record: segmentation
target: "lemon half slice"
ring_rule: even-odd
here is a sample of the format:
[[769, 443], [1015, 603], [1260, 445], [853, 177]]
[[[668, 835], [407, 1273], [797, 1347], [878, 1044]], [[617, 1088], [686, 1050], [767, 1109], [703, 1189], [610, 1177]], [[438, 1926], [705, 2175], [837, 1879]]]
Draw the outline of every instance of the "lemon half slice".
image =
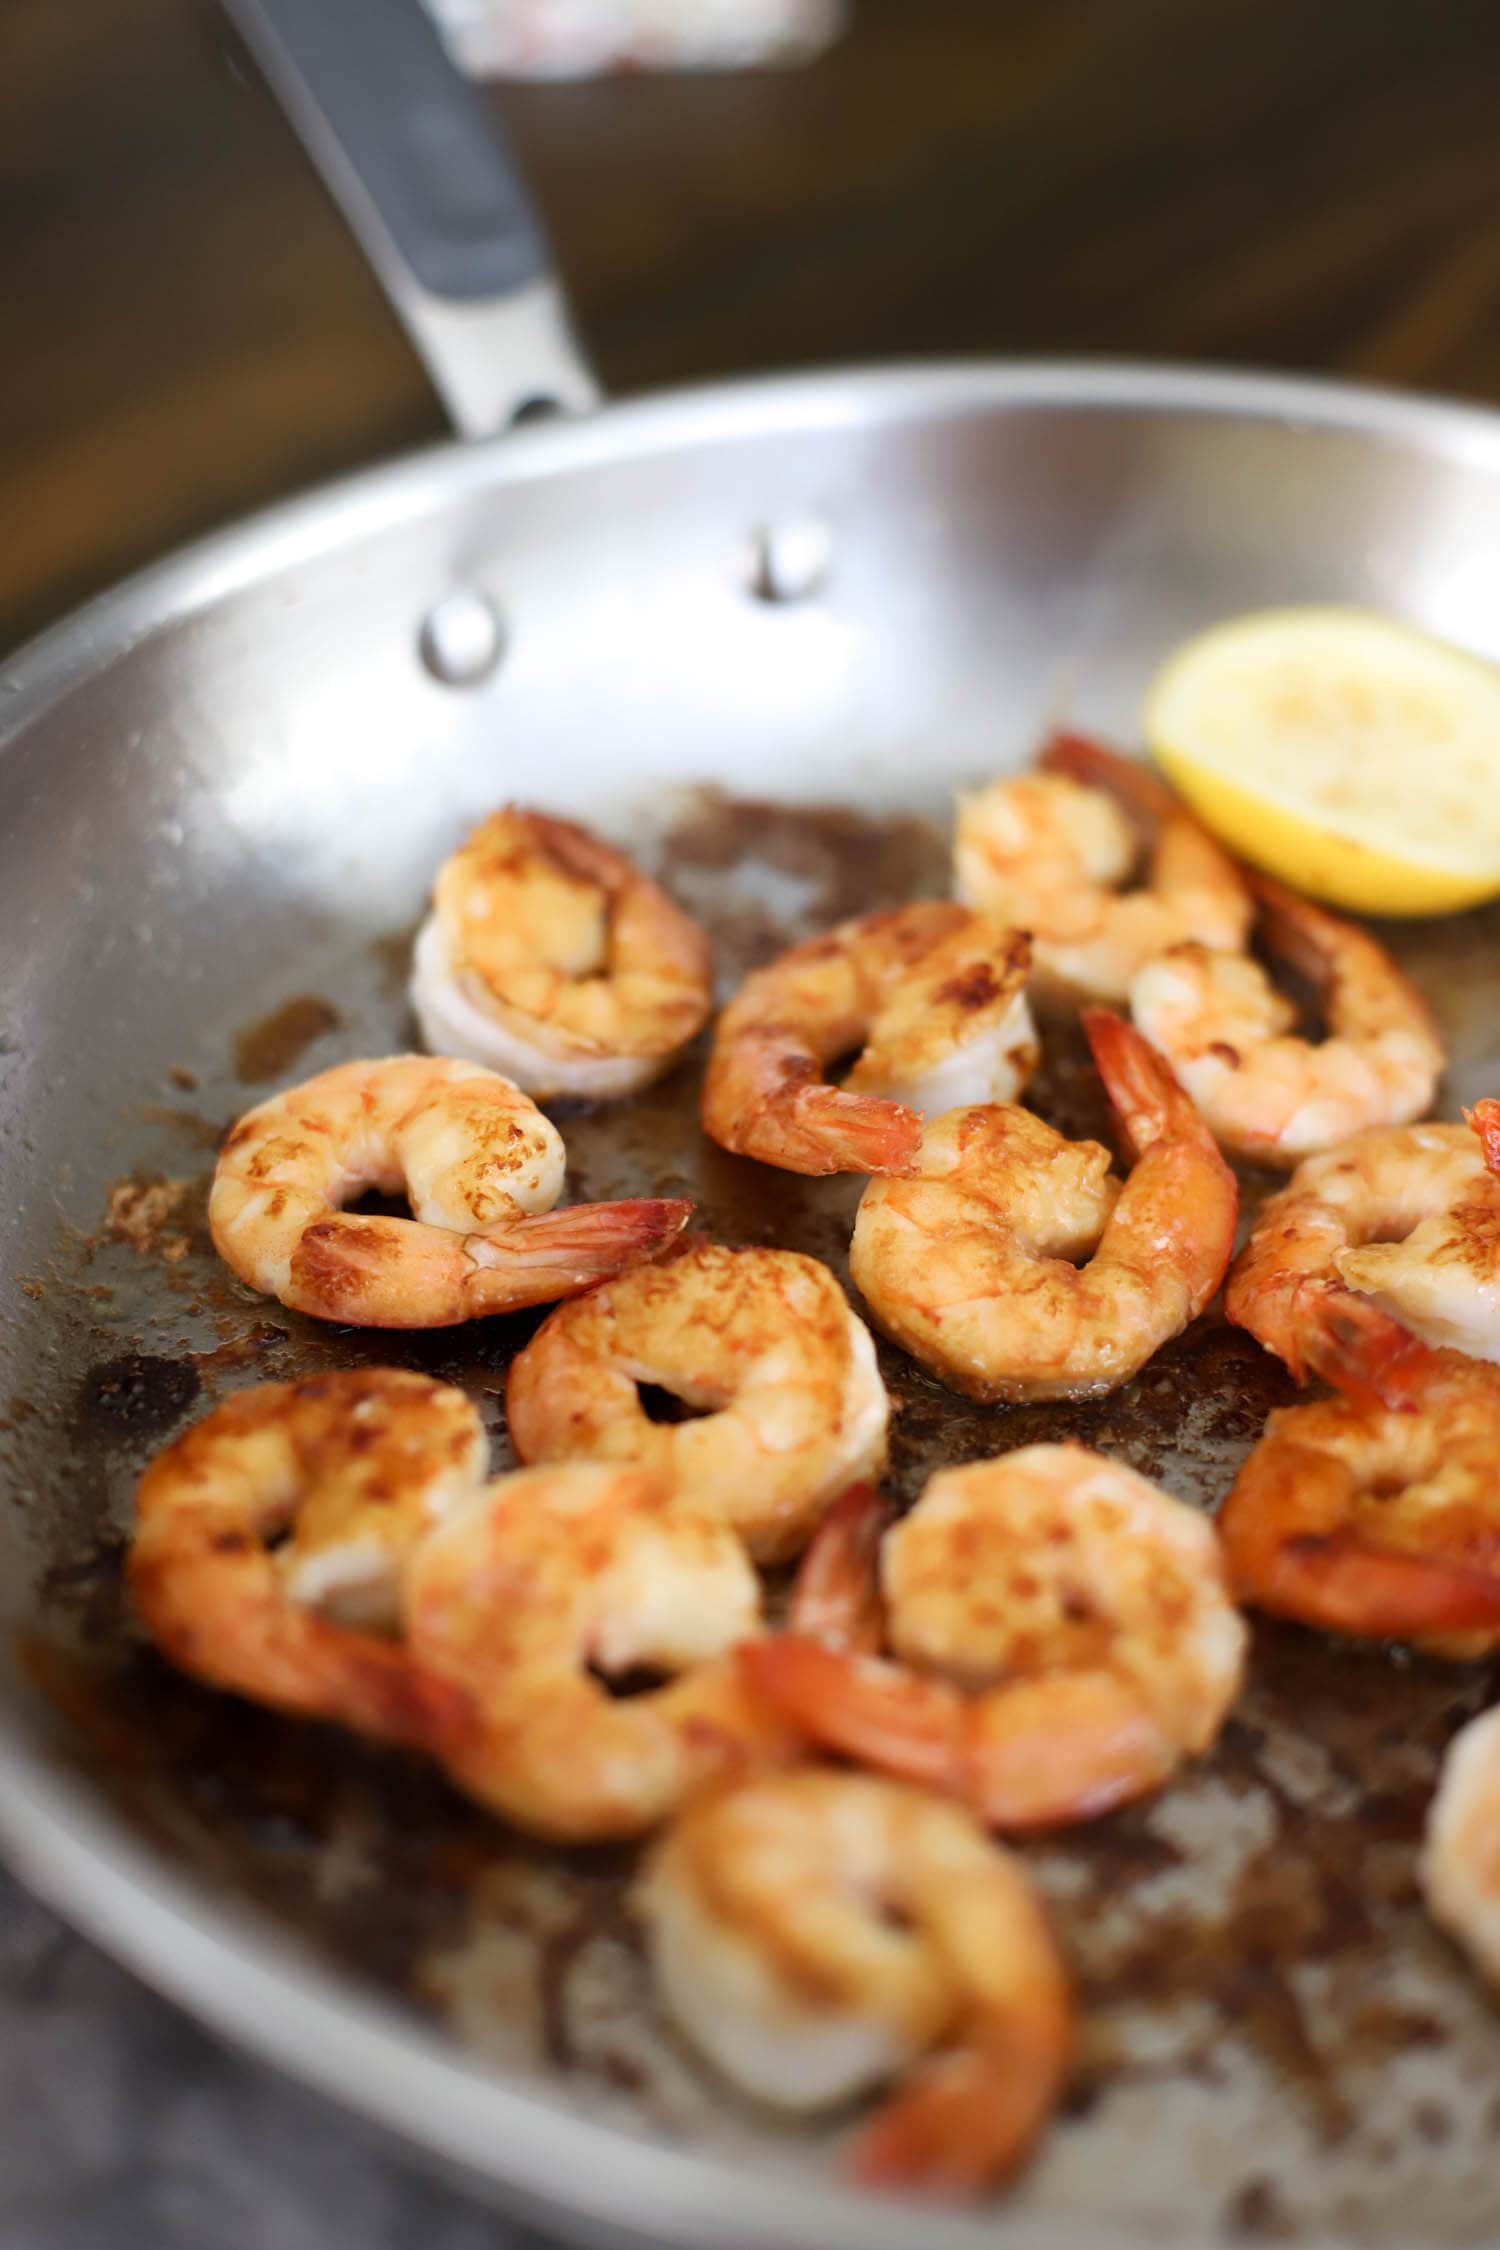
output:
[[1262, 612], [1226, 622], [1185, 642], [1161, 667], [1147, 691], [1143, 720], [1148, 745], [1181, 794], [1224, 842], [1253, 863], [1310, 893], [1356, 912], [1408, 916], [1456, 910], [1500, 894], [1500, 669], [1394, 620], [1355, 608], [1309, 607]]

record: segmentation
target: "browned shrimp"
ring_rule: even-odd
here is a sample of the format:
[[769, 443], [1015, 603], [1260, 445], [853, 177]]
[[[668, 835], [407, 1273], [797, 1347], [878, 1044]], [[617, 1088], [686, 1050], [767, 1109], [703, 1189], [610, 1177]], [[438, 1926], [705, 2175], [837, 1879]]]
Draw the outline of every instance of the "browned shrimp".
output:
[[[719, 1018], [702, 1094], [703, 1129], [727, 1149], [800, 1174], [908, 1170], [919, 1140], [922, 1117], [971, 1102], [1015, 1099], [1035, 1068], [1039, 1050], [1025, 999], [1030, 941], [952, 902], [929, 901], [861, 917], [792, 949], [749, 977]], [[824, 1081], [823, 1070], [832, 1057], [861, 1049], [841, 1089]]]
[[[747, 1645], [740, 1659], [754, 1688], [822, 1746], [965, 1800], [982, 1820], [1013, 1831], [1092, 1817], [1159, 1785], [1184, 1757], [1207, 1748], [1237, 1694], [1246, 1632], [1228, 1597], [1213, 1526], [1121, 1465], [1067, 1443], [1040, 1445], [940, 1473], [877, 1549], [881, 1504], [868, 1487], [832, 1512], [802, 1567], [786, 1633]], [[865, 1654], [881, 1625], [895, 1663]]]
[[[698, 1788], [787, 1756], [792, 1740], [778, 1718], [751, 1696], [727, 1651], [759, 1623], [761, 1588], [741, 1542], [719, 1518], [643, 1467], [574, 1461], [516, 1473], [423, 1541], [406, 1574], [402, 1614], [414, 1670], [448, 1714], [430, 1744], [458, 1785], [526, 1829], [553, 1838], [582, 1841], [639, 1834], [664, 1818]], [[643, 1670], [665, 1676], [665, 1683], [626, 1697], [613, 1696], [604, 1681]]]
[[[1277, 1412], [1234, 1483], [1218, 1520], [1233, 1583], [1242, 1600], [1350, 1636], [1405, 1639], [1439, 1656], [1468, 1659], [1500, 1646], [1500, 1369], [1422, 1346], [1356, 1299], [1322, 1301], [1310, 1310], [1310, 1324], [1322, 1329], [1316, 1364], [1346, 1395]], [[1402, 1410], [1381, 1403], [1393, 1387], [1385, 1362], [1393, 1351], [1400, 1355]]]
[[826, 2110], [895, 2077], [899, 2084], [859, 2138], [855, 2169], [869, 2185], [973, 2195], [1011, 2173], [1024, 2158], [1061, 2094], [1071, 2057], [1071, 2006], [1065, 1973], [1043, 1912], [1021, 1867], [960, 1809], [913, 1789], [863, 1776], [804, 1770], [719, 1790], [680, 1817], [657, 1850], [638, 1894], [658, 1986], [671, 2015], [723, 2075], [759, 2100], [795, 2112]]
[[[239, 1120], [222, 1145], [208, 1213], [215, 1246], [242, 1281], [313, 1317], [364, 1326], [437, 1328], [570, 1295], [661, 1248], [685, 1226], [693, 1206], [676, 1199], [636, 1199], [553, 1211], [565, 1172], [562, 1141], [549, 1120], [509, 1081], [470, 1063], [416, 1055], [340, 1065], [261, 1104]], [[369, 1190], [409, 1194], [415, 1218], [363, 1215], [339, 1208]]]
[[405, 1648], [385, 1630], [395, 1623], [402, 1577], [423, 1534], [479, 1492], [488, 1450], [476, 1411], [462, 1392], [409, 1372], [370, 1368], [257, 1387], [232, 1397], [170, 1445], [148, 1468], [139, 1489], [128, 1576], [134, 1603], [156, 1642], [175, 1664], [212, 1684], [292, 1712], [341, 1722], [369, 1734], [424, 1744], [442, 1695], [414, 1679]]
[[861, 1198], [851, 1249], [851, 1273], [879, 1325], [955, 1389], [985, 1401], [1084, 1396], [1120, 1385], [1203, 1310], [1222, 1277], [1232, 1248], [1237, 1202], [1234, 1178], [1187, 1095], [1136, 1031], [1107, 1011], [1086, 1011], [1084, 1025], [1135, 1164], [1123, 1184], [1111, 1176], [1109, 1152], [1096, 1142], [1070, 1143], [1028, 1110], [997, 1105], [952, 1111], [925, 1128], [915, 1177], [873, 1180]]

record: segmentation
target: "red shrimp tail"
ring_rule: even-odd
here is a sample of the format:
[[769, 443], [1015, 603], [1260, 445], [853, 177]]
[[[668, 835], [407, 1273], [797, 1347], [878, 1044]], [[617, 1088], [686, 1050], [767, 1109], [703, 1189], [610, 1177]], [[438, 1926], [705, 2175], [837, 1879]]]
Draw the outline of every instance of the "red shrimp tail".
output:
[[753, 1690], [809, 1738], [871, 1768], [951, 1794], [961, 1792], [964, 1779], [964, 1698], [945, 1683], [925, 1680], [873, 1657], [830, 1648], [803, 1634], [784, 1634], [742, 1644], [737, 1655]]
[[1373, 1547], [1348, 1532], [1291, 1537], [1278, 1549], [1274, 1564], [1250, 1596], [1261, 1606], [1337, 1632], [1366, 1638], [1407, 1639], [1431, 1634], [1500, 1629], [1500, 1576], [1430, 1556]]
[[632, 1198], [610, 1203], [580, 1205], [527, 1217], [466, 1237], [464, 1247], [475, 1266], [493, 1274], [508, 1310], [573, 1296], [624, 1269], [655, 1258], [681, 1233], [693, 1213], [693, 1202], [678, 1198]]
[[794, 1582], [788, 1613], [788, 1632], [816, 1640], [833, 1649], [876, 1654], [884, 1643], [884, 1608], [878, 1580], [878, 1555], [891, 1513], [874, 1484], [862, 1482], [849, 1486], [830, 1507], [806, 1551]]
[[1166, 1062], [1137, 1029], [1115, 1011], [1094, 1007], [1081, 1010], [1080, 1020], [1105, 1089], [1132, 1154], [1138, 1157], [1146, 1147], [1171, 1135], [1189, 1137], [1217, 1149], [1206, 1124]]
[[1463, 1110], [1464, 1118], [1479, 1138], [1487, 1168], [1491, 1173], [1500, 1174], [1500, 1100], [1487, 1097], [1476, 1102], [1472, 1108]]
[[[850, 1172], [872, 1175], [906, 1175], [915, 1170], [923, 1131], [923, 1118], [908, 1106], [883, 1097], [859, 1095], [820, 1084], [804, 1090], [796, 1104], [796, 1128], [808, 1160], [787, 1167], [815, 1175]], [[772, 1155], [768, 1161], [787, 1161]]]
[[1026, 2041], [1018, 2040], [1015, 2054], [992, 2056], [977, 2048], [958, 2048], [929, 2060], [900, 2093], [884, 2104], [857, 2140], [853, 2156], [854, 2176], [866, 2186], [964, 2198], [980, 2193], [1012, 2172], [1028, 2152], [1057, 2101], [1063, 2071], [1054, 2055], [1028, 2053]]
[[1298, 1350], [1290, 1369], [1302, 1381], [1310, 1370], [1358, 1405], [1410, 1412], [1420, 1409], [1433, 1380], [1446, 1363], [1439, 1351], [1415, 1336], [1391, 1315], [1339, 1284], [1324, 1284], [1313, 1289], [1305, 1282], [1297, 1294], [1296, 1315]]
[[1273, 953], [1322, 991], [1330, 983], [1336, 961], [1350, 938], [1364, 936], [1351, 924], [1261, 872], [1251, 869], [1245, 873], [1257, 903], [1262, 931]]
[[1068, 730], [1056, 730], [1048, 737], [1036, 760], [1038, 768], [1108, 792], [1137, 818], [1155, 825], [1182, 810], [1173, 792], [1149, 766], [1100, 742], [1097, 738]]

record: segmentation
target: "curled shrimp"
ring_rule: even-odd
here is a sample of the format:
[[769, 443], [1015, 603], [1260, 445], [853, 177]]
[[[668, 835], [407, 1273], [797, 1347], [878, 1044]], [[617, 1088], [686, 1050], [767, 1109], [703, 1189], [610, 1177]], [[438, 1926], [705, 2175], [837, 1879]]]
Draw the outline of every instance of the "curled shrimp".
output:
[[[1091, 1818], [1159, 1786], [1182, 1760], [1209, 1747], [1239, 1689], [1247, 1635], [1227, 1592], [1215, 1531], [1206, 1519], [1125, 1467], [1074, 1444], [1039, 1445], [939, 1473], [878, 1548], [878, 1594], [891, 1662], [868, 1653], [872, 1495], [831, 1515], [803, 1566], [785, 1634], [746, 1645], [740, 1658], [753, 1689], [824, 1747], [962, 1799], [985, 1822], [1012, 1832]], [[833, 1592], [844, 1576], [844, 1617]]]
[[1317, 1043], [1290, 1033], [1296, 1012], [1251, 958], [1197, 944], [1180, 945], [1144, 965], [1129, 987], [1132, 1019], [1173, 1068], [1224, 1146], [1267, 1164], [1288, 1168], [1370, 1126], [1407, 1124], [1430, 1108], [1445, 1059], [1428, 1004], [1377, 941], [1366, 932], [1259, 875], [1252, 880], [1261, 905], [1261, 926], [1271, 950], [1310, 981], [1321, 995], [1329, 1035]]
[[486, 1442], [477, 1413], [463, 1393], [410, 1372], [369, 1368], [262, 1386], [234, 1395], [165, 1449], [147, 1469], [139, 1488], [127, 1576], [135, 1605], [157, 1644], [174, 1663], [204, 1681], [290, 1712], [331, 1720], [388, 1739], [425, 1744], [435, 1700], [413, 1676], [405, 1647], [394, 1637], [402, 1577], [423, 1534], [478, 1494], [486, 1465]]
[[[1500, 1359], [1500, 1188], [1473, 1133], [1461, 1124], [1431, 1123], [1366, 1130], [1326, 1153], [1304, 1160], [1285, 1188], [1266, 1202], [1228, 1279], [1226, 1313], [1284, 1361], [1298, 1381], [1317, 1371], [1327, 1330], [1319, 1308], [1356, 1292], [1379, 1315], [1430, 1345], [1453, 1347], [1482, 1359]], [[1404, 1356], [1394, 1327], [1379, 1367], [1391, 1404], [1401, 1404]]]
[[[870, 1336], [828, 1268], [799, 1253], [691, 1242], [661, 1266], [640, 1267], [551, 1315], [511, 1365], [506, 1413], [516, 1451], [527, 1462], [582, 1458], [644, 1462], [719, 1513], [762, 1562], [798, 1552], [831, 1500], [852, 1480], [876, 1473], [885, 1461], [888, 1403]], [[699, 1412], [696, 1418], [668, 1424], [649, 1418], [638, 1386], [657, 1385]]]
[[1491, 1708], [1463, 1727], [1448, 1746], [1437, 1791], [1429, 1809], [1419, 1869], [1420, 1880], [1431, 1915], [1466, 1949], [1489, 1980], [1500, 1985], [1500, 1709]]
[[[208, 1209], [217, 1251], [246, 1284], [312, 1317], [362, 1326], [425, 1328], [449, 1325], [574, 1294], [639, 1258], [651, 1257], [684, 1227], [693, 1206], [682, 1200], [638, 1199], [553, 1211], [563, 1181], [564, 1149], [555, 1128], [511, 1082], [470, 1063], [415, 1055], [340, 1065], [255, 1107], [238, 1121], [222, 1144]], [[349, 1212], [339, 1208], [369, 1190], [409, 1195], [415, 1219]]]
[[699, 926], [622, 854], [575, 824], [511, 805], [486, 819], [438, 871], [433, 909], [417, 937], [410, 994], [425, 1046], [437, 1053], [465, 1057], [501, 1072], [535, 1096], [621, 1097], [658, 1077], [707, 1019], [713, 998], [709, 941]]
[[[447, 1714], [428, 1744], [458, 1785], [534, 1834], [581, 1842], [639, 1834], [663, 1818], [706, 1782], [740, 1774], [787, 1752], [787, 1732], [747, 1691], [727, 1650], [758, 1624], [761, 1587], [740, 1541], [709, 1509], [694, 1506], [648, 1469], [576, 1461], [516, 1472], [422, 1542], [403, 1581], [403, 1623], [413, 1670]], [[643, 1670], [668, 1675], [665, 1683], [617, 1699], [605, 1682]]]
[[[1232, 949], [1246, 942], [1251, 912], [1249, 896], [1236, 865], [1148, 769], [1080, 736], [1059, 735], [1044, 749], [1038, 771], [995, 781], [977, 794], [959, 797], [955, 839], [955, 891], [967, 905], [1033, 933], [1035, 986], [1056, 999], [1122, 1002], [1139, 967], [1173, 943], [1189, 938]], [[1139, 856], [1143, 831], [1152, 837], [1143, 887], [1125, 890]]]
[[[1219, 1527], [1235, 1591], [1249, 1604], [1345, 1635], [1406, 1640], [1439, 1656], [1465, 1660], [1500, 1647], [1500, 1495], [1494, 1466], [1500, 1457], [1500, 1372], [1482, 1363], [1426, 1348], [1357, 1300], [1319, 1304], [1311, 1317], [1322, 1330], [1316, 1364], [1344, 1395], [1277, 1412], [1241, 1469], [1219, 1515]], [[1401, 1408], [1384, 1404], [1393, 1387], [1386, 1362], [1393, 1352], [1401, 1358]]]
[[[1031, 958], [1028, 940], [950, 902], [928, 901], [855, 919], [792, 949], [750, 976], [719, 1017], [702, 1095], [702, 1123], [710, 1137], [731, 1151], [798, 1173], [899, 1172], [909, 1169], [921, 1135], [921, 1118], [960, 1104], [1017, 1097], [1035, 1067], [1039, 1051], [1024, 992]], [[858, 1047], [860, 1054], [840, 1089], [824, 1081], [824, 1064]]]
[[1237, 1199], [1234, 1179], [1193, 1105], [1140, 1035], [1108, 1011], [1085, 1012], [1087, 1036], [1135, 1164], [1123, 1184], [1110, 1175], [1110, 1152], [1095, 1142], [1072, 1143], [1025, 1109], [995, 1106], [956, 1110], [926, 1126], [914, 1178], [872, 1180], [861, 1198], [851, 1249], [851, 1273], [879, 1325], [952, 1388], [984, 1401], [1086, 1396], [1120, 1385], [1203, 1310], [1221, 1279], [1232, 1249]]
[[821, 2111], [910, 2072], [859, 2137], [854, 2165], [866, 2184], [972, 2195], [1006, 2176], [1022, 2161], [1060, 2097], [1071, 2059], [1071, 2006], [1065, 1972], [1040, 1905], [1020, 1865], [957, 1807], [884, 1780], [806, 1770], [761, 1778], [715, 1793], [680, 1816], [656, 1849], [637, 1894], [657, 1983], [666, 2006], [696, 2047], [732, 2082], [759, 2100], [793, 2111]]

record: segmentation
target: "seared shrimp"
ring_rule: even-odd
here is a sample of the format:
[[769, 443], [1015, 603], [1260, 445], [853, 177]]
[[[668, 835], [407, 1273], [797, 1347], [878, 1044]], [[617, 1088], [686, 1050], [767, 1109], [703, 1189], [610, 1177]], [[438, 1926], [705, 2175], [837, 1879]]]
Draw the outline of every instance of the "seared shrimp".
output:
[[1428, 1906], [1435, 1919], [1467, 1950], [1490, 1981], [1500, 1984], [1500, 1709], [1492, 1708], [1463, 1727], [1448, 1746], [1437, 1791], [1429, 1810], [1419, 1873]]
[[[797, 1173], [900, 1172], [910, 1168], [921, 1134], [921, 1118], [962, 1104], [1016, 1098], [1036, 1066], [1038, 1047], [1025, 996], [1031, 949], [1022, 932], [1003, 930], [952, 902], [926, 902], [861, 917], [792, 949], [749, 977], [719, 1018], [702, 1095], [702, 1123], [710, 1137], [730, 1150]], [[857, 1047], [862, 1051], [840, 1089], [823, 1080], [825, 1063]]]
[[139, 1488], [127, 1577], [135, 1605], [156, 1642], [173, 1662], [202, 1680], [288, 1711], [340, 1722], [375, 1736], [425, 1744], [436, 1702], [413, 1677], [405, 1648], [387, 1634], [396, 1622], [402, 1577], [422, 1536], [479, 1493], [487, 1448], [479, 1418], [464, 1393], [409, 1372], [370, 1368], [259, 1386], [232, 1397], [170, 1445], [148, 1468]]
[[1237, 1196], [1232, 1175], [1188, 1097], [1137, 1033], [1112, 1013], [1086, 1011], [1086, 1032], [1135, 1164], [1123, 1184], [1110, 1175], [1110, 1152], [1095, 1142], [1071, 1143], [1025, 1109], [997, 1106], [955, 1110], [925, 1128], [915, 1178], [872, 1181], [861, 1199], [851, 1249], [851, 1273], [880, 1326], [954, 1389], [981, 1400], [1080, 1397], [1116, 1387], [1200, 1313], [1219, 1284], [1232, 1250]]
[[748, 1781], [688, 1809], [657, 1847], [637, 1893], [660, 1994], [685, 2033], [724, 2076], [757, 2099], [794, 2112], [828, 2109], [910, 2070], [911, 2075], [863, 2131], [854, 2154], [858, 2172], [868, 2184], [973, 2194], [1007, 2175], [1022, 2160], [1059, 2098], [1071, 2060], [1071, 2008], [1066, 1976], [1043, 1912], [1020, 1865], [956, 1807], [873, 1778], [807, 1770]]
[[[262, 1103], [239, 1120], [223, 1144], [208, 1206], [217, 1251], [245, 1283], [312, 1317], [362, 1326], [423, 1328], [445, 1326], [570, 1295], [662, 1248], [685, 1224], [693, 1206], [681, 1200], [639, 1199], [553, 1211], [563, 1180], [564, 1152], [557, 1130], [513, 1084], [472, 1063], [414, 1056], [341, 1065]], [[409, 1195], [416, 1219], [352, 1213], [339, 1208], [370, 1189]]]
[[[1231, 1489], [1218, 1520], [1232, 1582], [1241, 1600], [1353, 1637], [1402, 1638], [1439, 1656], [1465, 1660], [1500, 1647], [1500, 1373], [1483, 1363], [1429, 1350], [1354, 1299], [1343, 1305], [1325, 1300], [1312, 1315], [1323, 1331], [1316, 1363], [1347, 1394], [1275, 1413]], [[1401, 1359], [1402, 1410], [1383, 1405], [1393, 1386], [1383, 1362], [1393, 1350]]]
[[[1058, 736], [1043, 753], [1040, 771], [997, 781], [973, 796], [960, 796], [955, 837], [955, 890], [961, 900], [995, 918], [1032, 932], [1036, 988], [1057, 998], [1121, 1002], [1140, 966], [1173, 943], [1190, 938], [1226, 948], [1239, 947], [1247, 938], [1251, 911], [1248, 892], [1234, 863], [1147, 769], [1078, 736]], [[1153, 836], [1144, 887], [1125, 892], [1139, 854], [1143, 826]]]
[[[511, 1365], [506, 1411], [514, 1444], [525, 1462], [585, 1458], [648, 1463], [738, 1531], [758, 1560], [773, 1561], [799, 1551], [830, 1501], [851, 1481], [876, 1473], [885, 1461], [888, 1405], [871, 1338], [828, 1269], [802, 1254], [755, 1248], [737, 1250], [696, 1240], [660, 1267], [641, 1267], [550, 1316]], [[665, 1388], [699, 1416], [670, 1425], [648, 1417], [638, 1385]]]
[[1130, 986], [1131, 1014], [1137, 1026], [1167, 1059], [1224, 1146], [1268, 1164], [1288, 1168], [1370, 1126], [1405, 1124], [1430, 1108], [1445, 1059], [1430, 1011], [1422, 996], [1370, 934], [1260, 876], [1254, 879], [1270, 948], [1314, 984], [1322, 996], [1329, 1036], [1315, 1043], [1289, 1033], [1296, 1014], [1255, 960], [1196, 944], [1180, 945], [1143, 966]]
[[[748, 1645], [740, 1657], [753, 1688], [824, 1747], [963, 1799], [987, 1823], [1014, 1831], [1092, 1817], [1158, 1786], [1185, 1757], [1208, 1748], [1239, 1691], [1246, 1631], [1229, 1598], [1212, 1524], [1125, 1467], [1072, 1444], [1039, 1445], [939, 1473], [879, 1547], [878, 1581], [892, 1663], [860, 1651], [873, 1574], [855, 1505], [833, 1516], [804, 1564], [787, 1634]], [[832, 1592], [840, 1562], [849, 1562], [843, 1620]]]
[[[1301, 1164], [1286, 1187], [1264, 1205], [1226, 1285], [1227, 1315], [1285, 1361], [1298, 1381], [1317, 1370], [1325, 1329], [1317, 1314], [1321, 1305], [1353, 1291], [1404, 1329], [1435, 1346], [1451, 1346], [1478, 1358], [1500, 1360], [1500, 1181], [1489, 1171], [1475, 1134], [1461, 1124], [1429, 1123], [1369, 1130]], [[1400, 1379], [1403, 1363], [1393, 1334], [1381, 1377]]]
[[503, 1073], [533, 1095], [615, 1098], [632, 1092], [658, 1077], [707, 1019], [713, 995], [707, 935], [622, 853], [572, 823], [510, 806], [487, 819], [443, 865], [436, 879], [433, 910], [417, 938], [410, 995], [425, 1045], [436, 1053], [463, 1056]]
[[[449, 1713], [429, 1744], [457, 1785], [534, 1834], [579, 1841], [635, 1835], [664, 1818], [696, 1788], [787, 1753], [787, 1732], [747, 1691], [727, 1650], [757, 1626], [761, 1589], [741, 1542], [709, 1509], [696, 1507], [647, 1469], [576, 1462], [515, 1473], [424, 1541], [407, 1571], [402, 1597], [406, 1640], [415, 1675]], [[671, 1676], [665, 1684], [617, 1699], [604, 1682], [642, 1669]]]

